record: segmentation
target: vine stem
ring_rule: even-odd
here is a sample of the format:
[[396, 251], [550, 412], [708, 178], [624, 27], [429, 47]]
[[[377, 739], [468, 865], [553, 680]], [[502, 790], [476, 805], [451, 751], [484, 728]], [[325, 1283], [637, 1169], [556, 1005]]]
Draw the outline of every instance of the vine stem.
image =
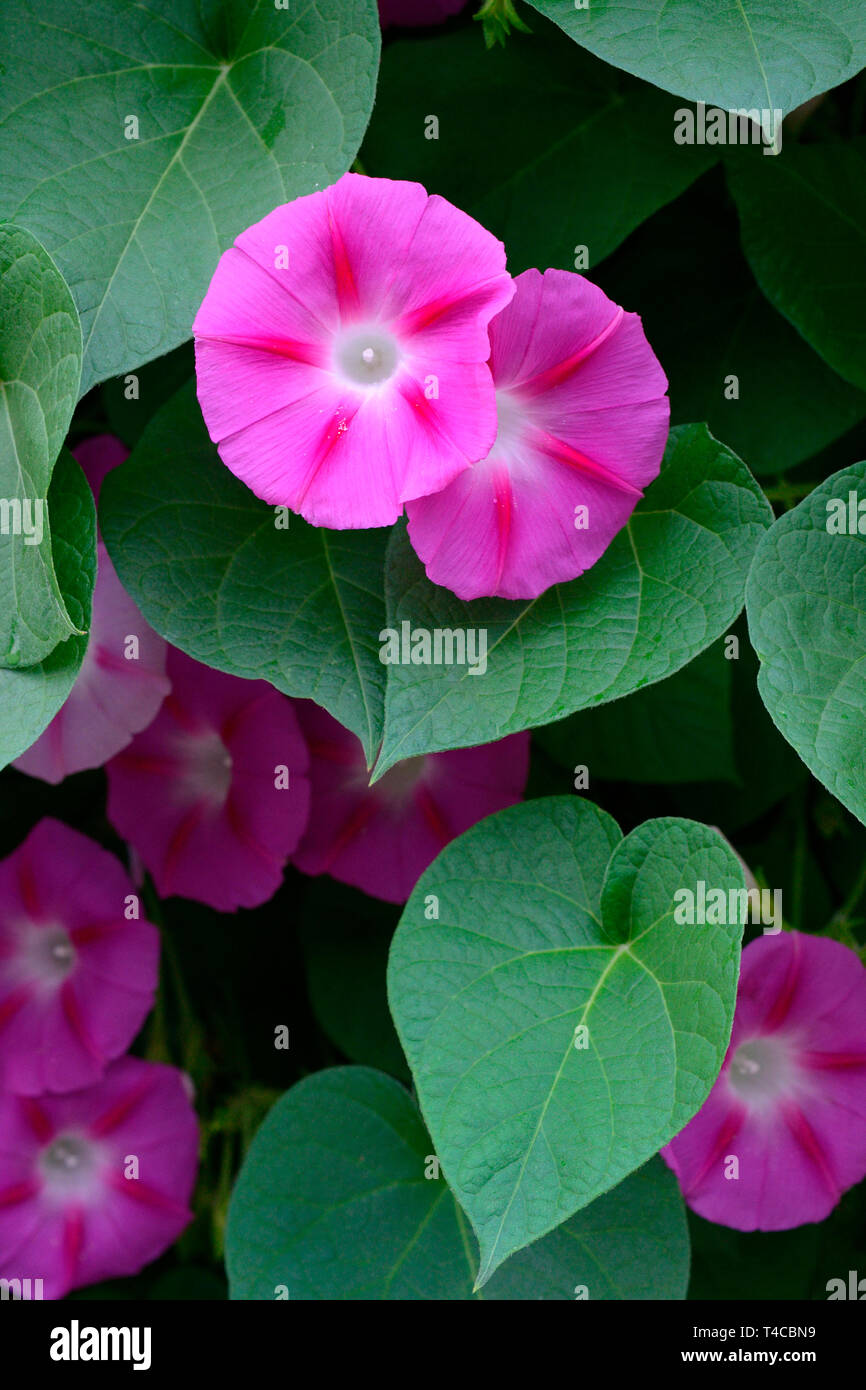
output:
[[195, 1070], [196, 1059], [194, 1041], [197, 1036], [197, 1020], [189, 998], [171, 932], [167, 931], [161, 902], [149, 877], [145, 876], [141, 886], [141, 895], [147, 917], [160, 931], [164, 972], [154, 1008], [154, 1026], [158, 1046], [163, 1046], [166, 1060], [172, 1060], [168, 1037], [167, 1014], [164, 983], [169, 980], [178, 1010], [182, 1040], [182, 1065], [184, 1070], [192, 1075]]
[[833, 916], [829, 925], [845, 924], [849, 922], [856, 907], [866, 890], [866, 859], [860, 873], [843, 904]]

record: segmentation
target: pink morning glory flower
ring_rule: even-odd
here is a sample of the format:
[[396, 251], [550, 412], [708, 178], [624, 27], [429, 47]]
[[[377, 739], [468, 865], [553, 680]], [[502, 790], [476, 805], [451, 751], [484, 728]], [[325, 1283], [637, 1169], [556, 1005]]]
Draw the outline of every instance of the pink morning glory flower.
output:
[[447, 843], [482, 818], [521, 800], [528, 774], [529, 734], [519, 733], [492, 744], [410, 758], [394, 767], [371, 787], [360, 741], [323, 710], [307, 701], [295, 705], [311, 754], [312, 807], [308, 830], [292, 860], [299, 869], [313, 875], [324, 873], [389, 902], [405, 902], [420, 876]]
[[[148, 625], [121, 584], [102, 540], [97, 544], [97, 577], [93, 597], [91, 627], [82, 667], [67, 700], [39, 738], [12, 764], [23, 772], [55, 784], [74, 772], [100, 766], [129, 743], [132, 736], [152, 722], [170, 685], [165, 674], [166, 644]], [[126, 447], [113, 436], [103, 435], [84, 442], [74, 451], [97, 499], [104, 475], [128, 456]]]
[[206, 424], [225, 464], [263, 500], [293, 509], [314, 524], [341, 529], [385, 526], [396, 520], [407, 501], [439, 490], [490, 449], [496, 430], [495, 398], [489, 367], [488, 322], [514, 294], [502, 244], [469, 216], [416, 184], [347, 174], [331, 187], [281, 206], [241, 234], [222, 257], [194, 323], [198, 395]]
[[113, 1063], [100, 1083], [67, 1095], [33, 1098], [0, 1093], [0, 1278], [43, 1280], [43, 1297], [56, 1300], [77, 1287], [134, 1274], [160, 1256], [177, 1238], [193, 1216], [188, 1205], [197, 1170], [198, 1128], [183, 1075], [174, 1068], [127, 1056]]
[[97, 578], [93, 596], [91, 629], [81, 670], [66, 701], [35, 743], [12, 764], [22, 772], [55, 784], [71, 774], [101, 765], [129, 743], [134, 734], [150, 725], [171, 685], [165, 673], [166, 645], [148, 625], [121, 584], [103, 542], [97, 542]]
[[89, 483], [95, 499], [98, 504], [102, 482], [106, 475], [114, 468], [120, 465], [129, 456], [129, 450], [123, 442], [115, 436], [108, 433], [88, 438], [80, 443], [73, 452]]
[[383, 28], [391, 25], [406, 26], [423, 26], [436, 24], [457, 13], [465, 6], [467, 0], [378, 0], [380, 21]]
[[670, 424], [666, 378], [645, 337], [639, 317], [618, 307], [596, 286], [576, 273], [550, 269], [543, 274], [531, 269], [517, 277], [515, 298], [490, 324], [491, 367], [496, 388], [498, 434], [489, 454], [436, 494], [408, 504], [409, 536], [431, 580], [465, 599], [494, 596], [531, 600], [555, 583], [574, 579], [596, 562], [631, 515], [644, 487], [658, 475]]
[[217, 672], [170, 648], [167, 665], [172, 688], [154, 722], [108, 764], [108, 817], [115, 830], [133, 846], [151, 875], [161, 896], [178, 895], [195, 899], [222, 911], [255, 906], [269, 899], [280, 885], [285, 864], [306, 826], [309, 805], [308, 754], [291, 703], [264, 681], [252, 681]]
[[28, 1095], [76, 1090], [99, 1081], [107, 1064], [129, 1047], [153, 1004], [158, 977], [159, 939], [157, 929], [137, 915], [140, 906], [129, 877], [116, 858], [84, 835], [55, 820], [43, 819], [13, 854], [0, 863], [0, 1088]]
[[866, 1176], [866, 970], [854, 952], [834, 940], [790, 932], [756, 938], [744, 951], [731, 1042], [720, 1074], [703, 1108], [661, 1153], [679, 1179], [687, 1203], [704, 1218], [741, 1230], [780, 1230], [824, 1220], [846, 1190]]

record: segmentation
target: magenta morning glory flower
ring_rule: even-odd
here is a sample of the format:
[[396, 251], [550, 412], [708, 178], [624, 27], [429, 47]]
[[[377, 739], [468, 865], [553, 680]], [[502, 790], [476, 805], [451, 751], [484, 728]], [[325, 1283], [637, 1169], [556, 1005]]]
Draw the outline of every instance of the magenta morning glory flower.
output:
[[833, 940], [790, 932], [756, 938], [744, 952], [731, 1042], [720, 1074], [703, 1108], [661, 1153], [678, 1177], [687, 1203], [705, 1219], [742, 1230], [780, 1230], [825, 1219], [845, 1190], [866, 1176], [866, 971], [853, 951]]
[[468, 0], [378, 0], [380, 21], [383, 28], [391, 25], [408, 26], [423, 26], [436, 24], [457, 13], [463, 8]]
[[495, 400], [489, 365], [488, 322], [514, 294], [502, 244], [470, 217], [418, 184], [347, 174], [333, 186], [283, 205], [241, 234], [222, 257], [194, 323], [199, 402], [209, 431], [226, 465], [262, 499], [294, 509], [312, 523], [335, 528], [378, 527], [394, 522], [406, 501], [439, 490], [490, 449], [496, 430]]
[[123, 442], [115, 436], [108, 434], [103, 434], [83, 440], [73, 451], [75, 457], [84, 473], [98, 504], [102, 481], [113, 468], [120, 465], [129, 455], [129, 450]]
[[[38, 739], [12, 764], [23, 772], [55, 784], [71, 773], [99, 766], [128, 744], [133, 734], [146, 727], [155, 716], [170, 685], [165, 674], [166, 644], [148, 625], [121, 584], [102, 540], [97, 544], [97, 578], [93, 596], [91, 628], [82, 667], [66, 701]], [[126, 447], [113, 436], [103, 435], [85, 441], [74, 450], [97, 500], [104, 475], [128, 456]]]
[[28, 1098], [0, 1093], [0, 1278], [42, 1279], [45, 1298], [61, 1298], [70, 1290], [107, 1279], [135, 1274], [171, 1246], [192, 1217], [188, 1205], [197, 1170], [198, 1131], [184, 1076], [174, 1068], [127, 1056], [113, 1063], [103, 1079], [95, 1085], [63, 1096]]
[[107, 816], [117, 832], [133, 846], [151, 875], [161, 896], [178, 895], [195, 899], [224, 912], [265, 902], [279, 888], [285, 864], [305, 828], [309, 806], [308, 753], [291, 703], [264, 681], [252, 681], [217, 672], [170, 648], [167, 665], [172, 688], [154, 722], [107, 765], [108, 789]]
[[158, 977], [159, 937], [151, 923], [135, 918], [139, 903], [128, 876], [116, 858], [84, 835], [55, 820], [43, 819], [14, 853], [0, 863], [0, 1088], [29, 1095], [70, 1091], [98, 1082], [107, 1064], [128, 1048], [153, 1005]]
[[596, 285], [576, 274], [551, 268], [543, 274], [530, 269], [517, 278], [515, 299], [491, 322], [491, 367], [496, 388], [498, 427], [496, 442], [485, 459], [459, 475], [445, 490], [408, 504], [409, 536], [431, 579], [465, 599], [496, 595], [513, 599], [533, 599], [550, 586], [577, 577], [595, 563], [630, 516], [645, 487], [658, 474], [668, 432], [667, 380], [645, 337], [639, 317], [616, 306]]
[[151, 723], [171, 685], [165, 673], [166, 645], [148, 625], [121, 584], [103, 542], [97, 542], [97, 578], [93, 596], [91, 629], [81, 670], [66, 701], [35, 743], [13, 762], [16, 769], [55, 784], [72, 773], [100, 766], [129, 743], [133, 735]]
[[389, 902], [405, 902], [421, 874], [449, 841], [484, 817], [521, 800], [528, 772], [529, 733], [519, 733], [488, 745], [410, 758], [391, 769], [371, 788], [360, 741], [318, 706], [304, 700], [295, 704], [311, 755], [312, 806], [308, 829], [292, 861], [306, 874], [326, 874]]

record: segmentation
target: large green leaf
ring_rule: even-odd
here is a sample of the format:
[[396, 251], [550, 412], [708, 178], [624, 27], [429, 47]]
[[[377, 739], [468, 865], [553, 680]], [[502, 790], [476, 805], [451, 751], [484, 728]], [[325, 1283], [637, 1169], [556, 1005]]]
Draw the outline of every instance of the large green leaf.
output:
[[[833, 475], [796, 507], [778, 519], [757, 548], [747, 585], [747, 609], [751, 639], [760, 660], [759, 691], [777, 727], [820, 781], [862, 821], [866, 822], [866, 573], [866, 463], [860, 462]], [[838, 511], [846, 530], [840, 534], [830, 531]]]
[[[760, 286], [775, 307], [790, 320], [814, 349], [845, 379], [866, 390], [866, 136], [854, 142], [787, 146], [776, 159], [740, 157], [728, 161], [729, 182], [740, 214], [744, 249]], [[861, 9], [866, 24], [865, 5]]]
[[577, 42], [611, 63], [681, 96], [727, 109], [790, 110], [816, 95], [846, 80], [866, 65], [866, 8], [858, 0], [680, 0], [594, 0], [578, 7], [573, 0], [530, 0], [534, 7], [559, 24]]
[[446, 848], [415, 886], [394, 939], [389, 962], [389, 1001], [417, 1088], [420, 1105], [449, 1184], [473, 1223], [481, 1248], [481, 1284], [510, 1255], [560, 1224], [617, 1183], [679, 1132], [702, 1105], [722, 1064], [732, 1025], [742, 925], [682, 925], [674, 921], [676, 890], [743, 889], [743, 871], [733, 851], [714, 829], [676, 819], [649, 821], [623, 839], [614, 820], [590, 803], [576, 798], [550, 798], [525, 803], [485, 819]]
[[[89, 626], [92, 591], [96, 574], [96, 522], [92, 492], [76, 460], [64, 449], [58, 458], [48, 495], [48, 513], [54, 527], [54, 561], [58, 581], [74, 626], [84, 634]], [[41, 663], [27, 668], [0, 670], [0, 768], [5, 766], [33, 744], [66, 700], [80, 669], [87, 646], [87, 635], [73, 635], [57, 645]]]
[[5, 0], [0, 12], [0, 52], [5, 69], [0, 106], [0, 215], [18, 220], [43, 240], [66, 276], [81, 313], [85, 353], [82, 388], [152, 359], [184, 341], [220, 254], [243, 229], [279, 204], [329, 183], [346, 171], [359, 146], [373, 101], [380, 40], [375, 0], [330, 0], [329, 5], [276, 5], [270, 0], [151, 0], [149, 7], [120, 0]]
[[587, 767], [592, 788], [596, 779], [665, 783], [713, 780], [739, 782], [734, 756], [731, 710], [731, 663], [725, 657], [722, 643], [716, 643], [671, 677], [614, 703], [589, 709], [541, 729], [537, 735], [540, 745], [567, 768]]
[[[364, 1067], [318, 1071], [285, 1094], [275, 1105], [253, 1141], [231, 1200], [226, 1245], [231, 1294], [234, 1299], [363, 1300], [461, 1300], [471, 1298], [478, 1263], [475, 1245], [464, 1216], [442, 1178], [433, 1176], [431, 1145], [413, 1101], [396, 1081]], [[683, 1210], [675, 1178], [656, 1158], [617, 1188], [527, 1251], [517, 1254], [483, 1290], [484, 1299], [660, 1299], [684, 1297], [690, 1255]]]
[[0, 225], [0, 503], [4, 512], [0, 518], [0, 667], [24, 667], [38, 663], [77, 629], [67, 609], [55, 569], [45, 505], [52, 471], [74, 410], [81, 371], [81, 329], [69, 289], [48, 253], [28, 231], [11, 225]]
[[818, 452], [866, 415], [866, 395], [837, 375], [762, 294], [740, 249], [736, 214], [719, 175], [702, 180], [681, 201], [660, 211], [597, 273], [600, 285], [618, 304], [639, 305], [645, 331], [669, 377], [672, 423], [702, 420], [759, 475], [783, 473]]
[[399, 41], [385, 48], [375, 110], [361, 155], [369, 173], [417, 180], [469, 211], [506, 243], [510, 270], [515, 274], [530, 266], [575, 269], [577, 246], [586, 246], [590, 268], [615, 248], [645, 217], [676, 196], [719, 156], [716, 147], [683, 147], [672, 140], [675, 99], [627, 77], [566, 42], [554, 27], [538, 20], [530, 37], [515, 35], [505, 47], [480, 53], [477, 31], [466, 29], [428, 39]]
[[389, 626], [402, 633], [402, 624], [429, 629], [479, 629], [487, 632], [487, 667], [396, 664], [388, 665], [384, 740], [375, 775], [408, 756], [455, 747], [477, 745], [619, 697], [673, 674], [723, 633], [742, 607], [746, 573], [756, 542], [773, 518], [768, 502], [742, 462], [699, 425], [672, 430], [661, 474], [600, 561], [580, 579], [554, 587], [531, 603], [491, 599], [462, 603], [449, 591], [429, 582], [402, 529], [397, 528], [391, 545], [386, 583]]
[[[382, 574], [387, 533], [382, 530], [337, 532], [317, 529], [260, 501], [225, 468], [208, 436], [190, 382], [158, 412], [126, 462], [107, 477], [100, 495], [100, 521], [105, 541], [122, 582], [152, 626], [169, 641], [206, 664], [243, 677], [266, 679], [289, 695], [312, 698], [359, 736], [371, 761], [381, 733], [385, 670], [378, 658], [378, 635], [384, 624]], [[288, 530], [276, 525], [288, 519]]]

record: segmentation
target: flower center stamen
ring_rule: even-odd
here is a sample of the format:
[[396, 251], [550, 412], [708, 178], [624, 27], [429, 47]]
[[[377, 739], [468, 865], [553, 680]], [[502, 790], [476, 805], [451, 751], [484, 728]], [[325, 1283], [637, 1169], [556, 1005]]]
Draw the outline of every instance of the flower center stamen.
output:
[[729, 1082], [736, 1095], [742, 1100], [757, 1105], [771, 1101], [790, 1088], [792, 1073], [788, 1048], [776, 1037], [759, 1037], [745, 1042], [737, 1048], [731, 1060], [729, 1071]]
[[339, 372], [353, 385], [367, 386], [380, 384], [390, 379], [398, 366], [399, 352], [396, 340], [387, 332], [378, 328], [354, 329], [337, 342], [335, 354], [335, 364]]
[[87, 1138], [73, 1132], [67, 1132], [56, 1137], [42, 1152], [39, 1159], [39, 1165], [49, 1190], [62, 1198], [67, 1195], [77, 1194], [81, 1198], [91, 1189], [97, 1166], [98, 1153], [97, 1146]]
[[77, 953], [68, 933], [62, 926], [44, 926], [35, 929], [30, 937], [27, 949], [27, 959], [30, 967], [38, 979], [51, 986], [59, 985], [72, 971], [76, 963]]
[[184, 797], [196, 800], [200, 799], [214, 806], [221, 806], [227, 798], [233, 777], [233, 761], [229, 750], [216, 730], [210, 730], [197, 735], [190, 740], [185, 752], [185, 772], [181, 782]]

